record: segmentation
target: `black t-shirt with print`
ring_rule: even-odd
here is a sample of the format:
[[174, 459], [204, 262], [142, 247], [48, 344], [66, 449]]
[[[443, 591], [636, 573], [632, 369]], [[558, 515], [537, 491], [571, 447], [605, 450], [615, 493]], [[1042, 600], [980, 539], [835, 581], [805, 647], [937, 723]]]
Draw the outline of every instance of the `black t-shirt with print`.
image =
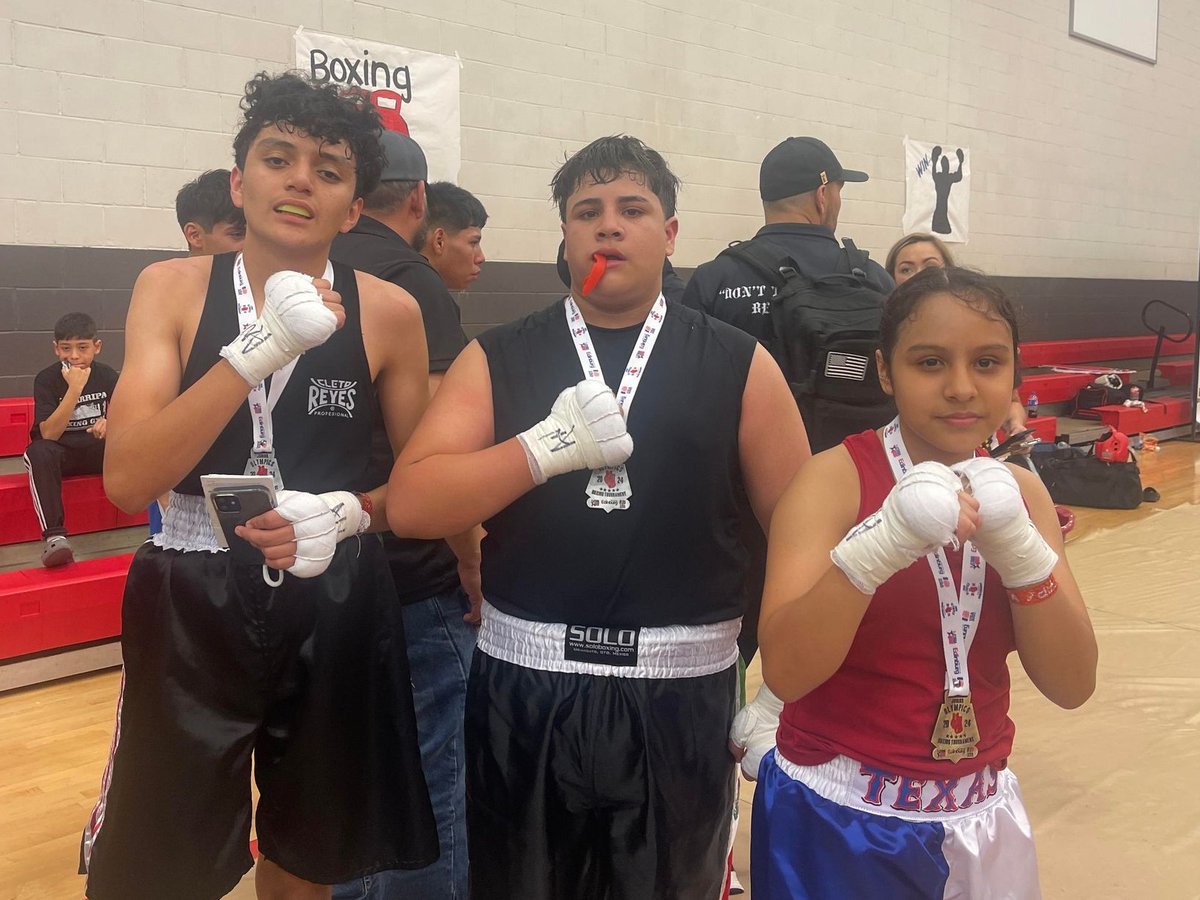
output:
[[[59, 440], [67, 442], [78, 441], [78, 435], [86, 435], [89, 440], [95, 440], [86, 432], [99, 419], [107, 416], [109, 402], [118, 379], [118, 372], [104, 363], [93, 361], [89, 378], [76, 403], [70, 419]], [[68, 386], [63, 374], [62, 364], [57, 362], [41, 370], [34, 378], [34, 416], [29, 436], [34, 440], [42, 438], [39, 425], [53, 414], [67, 394]]]

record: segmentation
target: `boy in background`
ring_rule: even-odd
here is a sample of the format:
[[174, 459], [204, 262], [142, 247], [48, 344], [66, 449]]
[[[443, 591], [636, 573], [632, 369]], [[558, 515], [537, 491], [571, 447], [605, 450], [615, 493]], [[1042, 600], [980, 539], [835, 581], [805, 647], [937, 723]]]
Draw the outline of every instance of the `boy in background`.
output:
[[57, 567], [73, 562], [73, 550], [67, 537], [61, 493], [63, 475], [99, 474], [102, 470], [108, 404], [119, 374], [109, 366], [95, 361], [103, 342], [96, 338], [96, 325], [91, 317], [83, 313], [68, 313], [55, 324], [53, 348], [59, 361], [38, 372], [34, 384], [34, 424], [30, 432], [31, 441], [23, 456], [35, 509], [41, 525], [44, 544], [41, 560], [45, 567]]
[[470, 192], [449, 182], [435, 182], [427, 185], [426, 192], [427, 209], [425, 221], [416, 239], [416, 247], [429, 261], [451, 291], [466, 290], [479, 275], [486, 258], [481, 247], [483, 228], [489, 218], [483, 204]]
[[241, 250], [246, 231], [245, 218], [242, 210], [234, 205], [230, 191], [230, 172], [227, 168], [207, 171], [182, 187], [177, 194], [175, 203], [178, 223], [188, 245], [188, 251], [191, 256], [213, 255]]

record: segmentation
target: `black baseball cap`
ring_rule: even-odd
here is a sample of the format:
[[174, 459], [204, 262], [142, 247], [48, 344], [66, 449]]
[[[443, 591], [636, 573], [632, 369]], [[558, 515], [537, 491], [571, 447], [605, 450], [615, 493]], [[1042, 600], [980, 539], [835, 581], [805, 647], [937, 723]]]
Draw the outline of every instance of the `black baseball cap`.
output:
[[763, 160], [760, 170], [760, 196], [763, 201], [773, 201], [815, 190], [823, 184], [834, 182], [866, 182], [869, 175], [860, 171], [844, 169], [831, 149], [822, 141], [814, 137], [789, 137], [771, 150]]
[[427, 181], [428, 173], [426, 158], [420, 146], [410, 137], [402, 133], [391, 131], [384, 131], [380, 139], [386, 162], [380, 177], [380, 182], [401, 181]]

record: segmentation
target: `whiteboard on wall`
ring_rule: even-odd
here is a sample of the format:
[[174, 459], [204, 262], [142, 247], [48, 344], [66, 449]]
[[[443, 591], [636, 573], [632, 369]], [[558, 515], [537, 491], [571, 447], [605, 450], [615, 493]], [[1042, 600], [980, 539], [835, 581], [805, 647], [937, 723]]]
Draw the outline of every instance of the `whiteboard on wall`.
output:
[[1070, 35], [1153, 63], [1157, 61], [1158, 0], [1071, 0], [1070, 15]]

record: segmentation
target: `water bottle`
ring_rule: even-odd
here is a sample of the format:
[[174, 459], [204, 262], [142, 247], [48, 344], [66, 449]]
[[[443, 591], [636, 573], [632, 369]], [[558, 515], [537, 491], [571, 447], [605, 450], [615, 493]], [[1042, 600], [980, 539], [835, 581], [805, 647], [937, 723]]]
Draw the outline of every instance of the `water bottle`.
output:
[[1031, 393], [1027, 401], [1027, 414], [1030, 419], [1037, 417], [1038, 413], [1039, 400], [1036, 393]]

